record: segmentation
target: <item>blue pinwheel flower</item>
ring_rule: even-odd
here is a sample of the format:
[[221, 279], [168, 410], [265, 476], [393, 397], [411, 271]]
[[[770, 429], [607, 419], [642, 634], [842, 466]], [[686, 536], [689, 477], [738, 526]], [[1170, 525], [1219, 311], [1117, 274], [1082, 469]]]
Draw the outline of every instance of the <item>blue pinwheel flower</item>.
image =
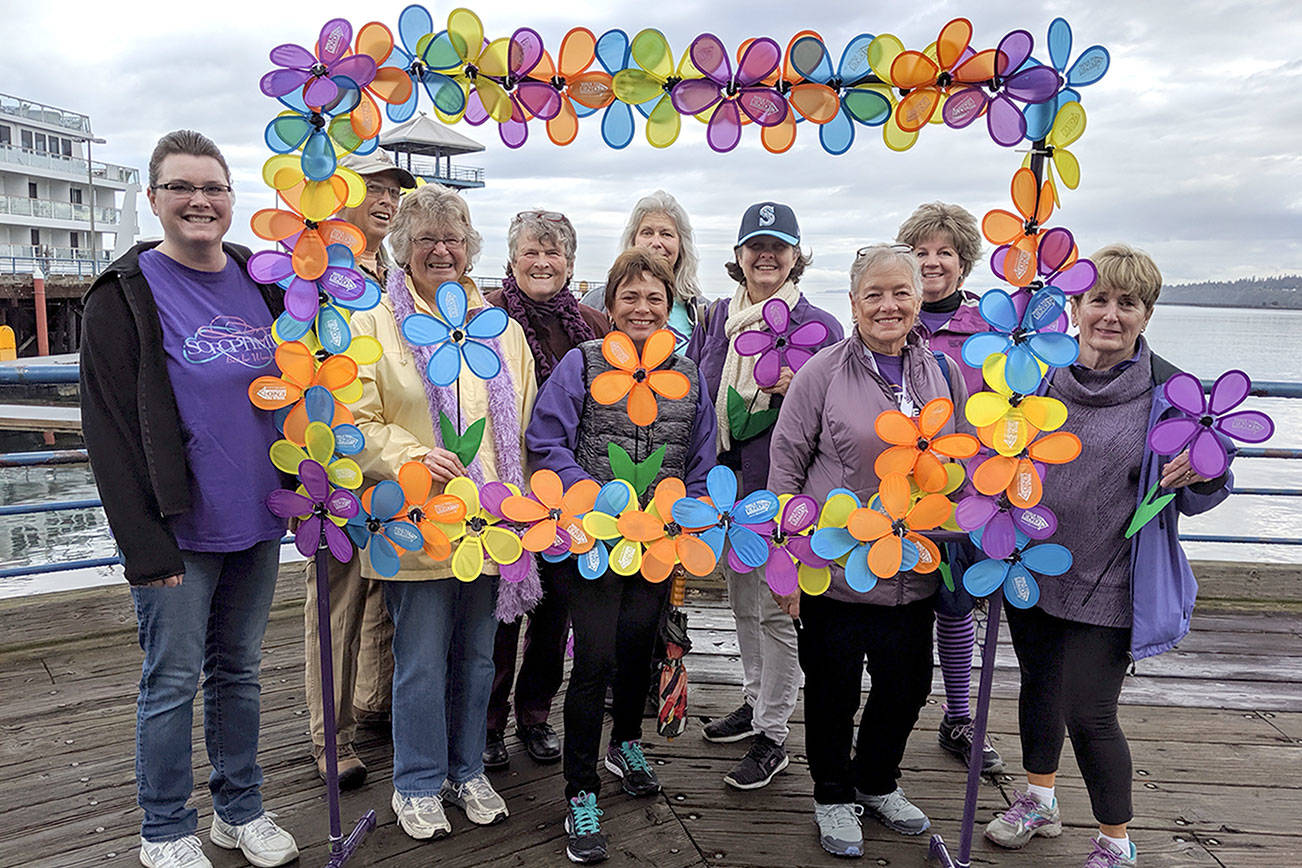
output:
[[[1002, 586], [1007, 601], [1015, 607], [1025, 609], [1034, 606], [1040, 597], [1039, 585], [1031, 572], [1052, 576], [1062, 575], [1071, 567], [1073, 559], [1069, 550], [1062, 545], [1050, 543], [1031, 546], [1030, 537], [1018, 530], [1014, 548], [1008, 556], [1000, 559], [990, 558], [972, 565], [963, 574], [963, 585], [974, 597], [986, 597]], [[970, 537], [978, 546], [982, 545], [982, 530], [971, 532]]]
[[466, 107], [465, 93], [451, 77], [435, 71], [431, 68], [429, 52], [435, 44], [433, 19], [428, 10], [416, 3], [403, 8], [398, 20], [399, 44], [394, 44], [392, 53], [384, 66], [401, 68], [411, 79], [411, 88], [406, 100], [400, 103], [391, 103], [386, 106], [386, 112], [390, 120], [399, 123], [407, 121], [415, 115], [422, 86], [431, 102], [440, 113], [449, 117], [459, 117]]
[[395, 546], [410, 552], [419, 551], [425, 542], [418, 527], [406, 518], [406, 499], [400, 484], [391, 480], [383, 480], [364, 492], [361, 499], [361, 510], [344, 525], [348, 535], [360, 550], [369, 548], [371, 565], [381, 577], [388, 578], [396, 575], [400, 567], [400, 556]]
[[[820, 144], [831, 155], [841, 155], [850, 149], [855, 137], [855, 123], [867, 126], [881, 126], [891, 117], [892, 107], [890, 86], [879, 83], [869, 62], [870, 52], [869, 47], [875, 38], [872, 34], [862, 33], [850, 40], [843, 51], [838, 65], [834, 69], [830, 52], [819, 36], [812, 34], [794, 40], [790, 53], [791, 64], [797, 73], [808, 82], [825, 85], [835, 93], [839, 102], [834, 115], [828, 122], [819, 124]], [[799, 109], [800, 102], [792, 102]]]
[[1060, 332], [1048, 330], [1062, 315], [1066, 302], [1065, 295], [1060, 289], [1050, 286], [1037, 291], [1031, 298], [1023, 315], [1019, 317], [1017, 304], [1011, 295], [998, 289], [988, 291], [981, 298], [978, 311], [994, 331], [975, 334], [965, 340], [961, 353], [964, 363], [979, 370], [988, 356], [1006, 353], [1005, 377], [1009, 386], [1015, 393], [1026, 395], [1034, 392], [1042, 376], [1041, 363], [1050, 367], [1064, 367], [1076, 361], [1080, 350], [1074, 338]]
[[1110, 64], [1110, 55], [1104, 47], [1096, 44], [1085, 48], [1068, 67], [1072, 45], [1072, 31], [1067, 21], [1060, 17], [1053, 20], [1049, 27], [1047, 38], [1051, 66], [1058, 71], [1064, 85], [1054, 99], [1027, 107], [1026, 116], [1028, 127], [1027, 139], [1034, 141], [1043, 139], [1048, 133], [1060, 109], [1068, 102], [1081, 102], [1078, 88], [1098, 82], [1106, 73]]
[[485, 342], [500, 336], [506, 329], [510, 319], [504, 309], [492, 306], [482, 308], [467, 320], [468, 302], [465, 290], [458, 282], [446, 281], [437, 288], [435, 296], [439, 317], [416, 313], [405, 318], [401, 325], [402, 334], [412, 345], [435, 346], [426, 370], [426, 377], [437, 386], [447, 387], [459, 379], [463, 360], [473, 374], [482, 379], [491, 379], [501, 371], [501, 361], [494, 348]]
[[266, 505], [271, 512], [281, 518], [302, 518], [295, 535], [295, 546], [304, 557], [312, 557], [324, 541], [334, 558], [341, 563], [346, 563], [352, 556], [353, 549], [348, 536], [338, 527], [342, 522], [353, 520], [360, 510], [357, 498], [345, 489], [331, 487], [326, 468], [313, 458], [304, 458], [297, 469], [302, 490], [277, 489], [268, 495]]
[[615, 527], [618, 517], [627, 510], [639, 507], [631, 484], [620, 478], [604, 484], [598, 493], [592, 510], [583, 517], [584, 530], [596, 541], [586, 552], [576, 555], [579, 574], [587, 580], [594, 580], [605, 574], [609, 568], [612, 547], [621, 550], [621, 561], [625, 550], [637, 549], [640, 554], [640, 546], [637, 542], [625, 540]]
[[761, 533], [764, 523], [773, 520], [778, 514], [780, 507], [778, 497], [768, 490], [760, 489], [737, 499], [737, 479], [733, 470], [718, 464], [707, 475], [707, 488], [712, 505], [696, 498], [680, 498], [672, 507], [674, 521], [686, 528], [708, 528], [698, 534], [714, 551], [717, 560], [722, 559], [725, 541], [730, 542], [729, 563], [737, 571], [744, 572], [760, 568], [767, 562], [769, 552], [766, 537]]
[[[312, 330], [324, 349], [331, 354], [346, 353], [353, 342], [349, 319], [351, 312], [371, 309], [379, 303], [383, 293], [380, 286], [357, 270], [352, 252], [344, 244], [332, 244], [327, 247], [328, 265], [325, 273], [315, 281], [305, 281], [292, 272], [291, 256], [277, 251], [261, 251], [249, 259], [250, 275], [260, 282], [274, 282], [286, 289], [286, 310], [275, 321], [275, 335], [279, 342], [301, 340]], [[290, 288], [304, 286], [297, 291], [303, 294], [302, 312], [309, 314], [305, 317], [290, 313]], [[309, 290], [316, 290], [315, 307], [308, 308], [307, 294]], [[258, 259], [265, 254], [270, 254], [275, 258]], [[285, 267], [291, 270], [277, 278]], [[258, 274], [254, 274], [255, 260], [259, 260], [257, 264]]]
[[[303, 401], [309, 422], [320, 422], [330, 427], [334, 435], [334, 443], [333, 454], [341, 456], [351, 456], [361, 451], [365, 444], [364, 436], [359, 428], [350, 421], [346, 421], [338, 412], [336, 400], [327, 388], [318, 385], [310, 387], [304, 394]], [[292, 409], [292, 404], [275, 411], [272, 417], [277, 429], [283, 431], [284, 420]]]

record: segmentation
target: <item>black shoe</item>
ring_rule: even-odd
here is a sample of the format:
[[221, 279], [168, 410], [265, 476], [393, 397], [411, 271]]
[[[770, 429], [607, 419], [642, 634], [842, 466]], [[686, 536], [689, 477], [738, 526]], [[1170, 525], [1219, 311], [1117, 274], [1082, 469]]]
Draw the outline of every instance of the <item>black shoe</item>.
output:
[[749, 750], [738, 765], [724, 777], [724, 782], [737, 789], [746, 790], [757, 789], [769, 784], [775, 774], [788, 766], [789, 760], [784, 747], [761, 733], [756, 738]]
[[562, 755], [560, 741], [555, 731], [549, 723], [543, 723], [521, 727], [517, 726], [517, 734], [522, 741], [529, 756], [536, 762], [542, 764], [554, 763], [560, 759]]
[[[939, 726], [938, 741], [943, 749], [961, 760], [966, 767], [970, 756], [972, 747], [973, 725], [970, 718], [951, 719], [945, 716]], [[997, 774], [1004, 771], [1005, 764], [998, 752], [992, 746], [987, 737], [982, 750], [982, 774]]]
[[628, 794], [635, 797], [651, 795], [659, 792], [661, 787], [657, 777], [648, 764], [639, 741], [632, 740], [609, 745], [605, 760], [606, 768], [621, 779], [622, 788]]
[[489, 729], [482, 758], [485, 769], [490, 770], [500, 770], [509, 766], [510, 756], [505, 741], [503, 732]]
[[593, 863], [603, 861], [607, 858], [607, 841], [600, 829], [599, 819], [603, 812], [597, 807], [595, 794], [581, 792], [569, 800], [565, 823], [567, 835], [566, 855], [574, 863]]
[[753, 717], [753, 708], [748, 702], [723, 717], [712, 719], [703, 728], [703, 737], [708, 741], [716, 743], [729, 743], [739, 741], [755, 734], [752, 723]]
[[353, 710], [354, 720], [358, 728], [375, 731], [380, 733], [389, 734], [392, 728], [391, 713], [387, 710], [377, 711], [354, 706]]

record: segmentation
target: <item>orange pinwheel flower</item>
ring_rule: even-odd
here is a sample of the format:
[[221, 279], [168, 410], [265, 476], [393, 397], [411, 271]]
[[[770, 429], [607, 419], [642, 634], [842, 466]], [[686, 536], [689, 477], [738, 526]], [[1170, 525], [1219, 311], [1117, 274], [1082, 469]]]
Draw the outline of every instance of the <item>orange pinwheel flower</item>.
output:
[[431, 495], [432, 479], [429, 469], [419, 461], [408, 461], [399, 468], [398, 481], [405, 498], [404, 512], [407, 519], [417, 526], [424, 540], [422, 549], [433, 560], [445, 560], [451, 556], [451, 541], [439, 525], [456, 525], [466, 518], [466, 506], [460, 498], [445, 494]]
[[983, 82], [993, 77], [996, 50], [990, 49], [973, 57], [969, 51], [973, 24], [966, 18], [955, 18], [942, 27], [935, 45], [935, 58], [926, 53], [909, 50], [897, 54], [890, 67], [890, 78], [893, 85], [907, 92], [896, 106], [895, 119], [900, 129], [907, 133], [917, 132], [931, 120], [956, 83], [973, 84]]
[[569, 551], [574, 554], [584, 554], [595, 544], [595, 538], [583, 531], [582, 516], [593, 509], [600, 486], [594, 479], [582, 479], [565, 491], [559, 476], [549, 469], [540, 469], [532, 475], [529, 486], [532, 496], [512, 495], [504, 499], [501, 505], [502, 514], [510, 521], [531, 525], [521, 538], [524, 549], [531, 552], [541, 552], [551, 547], [556, 541], [559, 531], [565, 533], [569, 540]]
[[[917, 562], [908, 568], [920, 573], [932, 572], [940, 565], [940, 554], [936, 544], [915, 531], [935, 529], [949, 519], [955, 506], [942, 494], [928, 494], [911, 506], [910, 485], [902, 473], [889, 473], [882, 477], [877, 499], [885, 513], [871, 507], [861, 507], [850, 514], [846, 527], [853, 537], [864, 543], [872, 542], [867, 557], [867, 565], [872, 574], [879, 578], [890, 578], [899, 573], [905, 561], [905, 540], [916, 547]], [[849, 582], [854, 559], [846, 564], [847, 578]]]
[[654, 583], [662, 582], [670, 575], [675, 564], [681, 562], [687, 571], [698, 576], [708, 575], [717, 564], [713, 549], [706, 542], [676, 523], [672, 517], [672, 504], [686, 496], [684, 483], [679, 479], [670, 476], [657, 485], [650, 507], [647, 511], [627, 510], [618, 517], [616, 525], [621, 535], [628, 540], [642, 543], [645, 547], [641, 570], [644, 577]]
[[980, 447], [977, 439], [969, 434], [958, 433], [936, 436], [953, 415], [953, 404], [949, 398], [937, 398], [927, 403], [916, 418], [912, 418], [897, 410], [888, 410], [879, 414], [875, 422], [875, 431], [882, 440], [893, 445], [878, 456], [873, 469], [882, 480], [890, 473], [912, 474], [920, 489], [929, 492], [940, 492], [949, 478], [937, 455], [953, 459], [965, 459], [974, 456]]
[[614, 331], [607, 334], [602, 345], [603, 357], [616, 369], [598, 374], [592, 381], [590, 391], [594, 400], [603, 405], [611, 405], [628, 395], [628, 415], [635, 426], [646, 426], [652, 424], [659, 414], [655, 394], [671, 400], [684, 398], [690, 392], [690, 379], [680, 371], [654, 370], [674, 353], [676, 342], [673, 332], [663, 328], [648, 337], [644, 345], [640, 359], [632, 339], [626, 333]]
[[286, 242], [295, 236], [291, 259], [295, 275], [306, 280], [315, 280], [323, 275], [329, 263], [327, 248], [330, 244], [344, 244], [357, 256], [365, 249], [365, 237], [361, 230], [344, 220], [327, 218], [352, 200], [353, 193], [349, 188], [349, 179], [340, 172], [325, 181], [317, 182], [304, 180], [286, 189], [278, 189], [278, 194], [291, 210], [271, 208], [257, 211], [251, 219], [251, 227], [255, 235], [266, 240]]
[[357, 362], [347, 355], [331, 355], [318, 365], [316, 356], [300, 341], [280, 343], [275, 352], [275, 360], [282, 373], [279, 377], [263, 376], [253, 380], [248, 389], [250, 401], [259, 409], [272, 411], [294, 405], [284, 422], [283, 431], [285, 438], [298, 445], [304, 445], [309, 418], [304, 393], [314, 386], [323, 386], [336, 399], [332, 426], [353, 423], [353, 416], [344, 404], [358, 401], [362, 394]]
[[[1034, 466], [1034, 461], [1052, 464], [1068, 463], [1080, 455], [1082, 446], [1078, 437], [1070, 432], [1056, 431], [1030, 441], [1022, 451], [1013, 456], [995, 454], [978, 465], [972, 473], [972, 483], [981, 494], [991, 496], [1004, 492], [1014, 506], [1028, 510], [1038, 504], [1042, 496], [1042, 481]], [[995, 448], [996, 424], [978, 429], [982, 442], [990, 448]]]
[[1035, 175], [1030, 168], [1019, 168], [1010, 183], [1013, 203], [1019, 213], [1015, 214], [1003, 209], [993, 209], [982, 220], [982, 231], [987, 239], [997, 245], [1011, 245], [1003, 262], [1004, 277], [1009, 283], [1019, 287], [1028, 286], [1037, 276], [1038, 250], [1045, 223], [1050, 219], [1054, 205], [1054, 194], [1050, 179], [1038, 186]]

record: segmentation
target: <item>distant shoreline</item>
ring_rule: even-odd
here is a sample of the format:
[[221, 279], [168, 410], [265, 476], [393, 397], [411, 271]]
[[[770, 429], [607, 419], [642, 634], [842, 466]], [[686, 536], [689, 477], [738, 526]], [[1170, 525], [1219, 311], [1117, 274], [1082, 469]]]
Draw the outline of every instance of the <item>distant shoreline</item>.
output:
[[1178, 299], [1169, 299], [1158, 297], [1157, 306], [1180, 306], [1206, 308], [1215, 308], [1249, 310], [1270, 310], [1274, 311], [1287, 310], [1293, 311], [1302, 310], [1302, 299], [1289, 299], [1293, 304], [1272, 303], [1268, 302], [1254, 304], [1228, 303], [1217, 304], [1205, 300], [1189, 301]]

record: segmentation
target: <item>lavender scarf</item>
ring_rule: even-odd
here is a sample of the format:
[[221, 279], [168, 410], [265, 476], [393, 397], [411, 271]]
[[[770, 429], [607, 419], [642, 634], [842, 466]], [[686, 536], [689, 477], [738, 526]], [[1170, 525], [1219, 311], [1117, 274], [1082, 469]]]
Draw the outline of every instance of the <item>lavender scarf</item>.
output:
[[[497, 376], [487, 381], [489, 423], [495, 451], [498, 479], [524, 489], [523, 465], [519, 435], [522, 427], [518, 410], [516, 389], [509, 369], [504, 365]], [[542, 598], [542, 590], [535, 557], [526, 551], [528, 569], [524, 579], [518, 582], [499, 581], [495, 616], [504, 623], [513, 621], [532, 609]], [[417, 361], [433, 425], [435, 440], [442, 446], [439, 419], [440, 412], [452, 420], [458, 418], [457, 395], [454, 387], [438, 387], [423, 376], [434, 348], [406, 343]], [[417, 311], [403, 270], [394, 267], [389, 273], [387, 289], [398, 324]], [[466, 468], [471, 479], [481, 488], [486, 482], [480, 455]], [[485, 341], [501, 359], [502, 353], [499, 339]]]

